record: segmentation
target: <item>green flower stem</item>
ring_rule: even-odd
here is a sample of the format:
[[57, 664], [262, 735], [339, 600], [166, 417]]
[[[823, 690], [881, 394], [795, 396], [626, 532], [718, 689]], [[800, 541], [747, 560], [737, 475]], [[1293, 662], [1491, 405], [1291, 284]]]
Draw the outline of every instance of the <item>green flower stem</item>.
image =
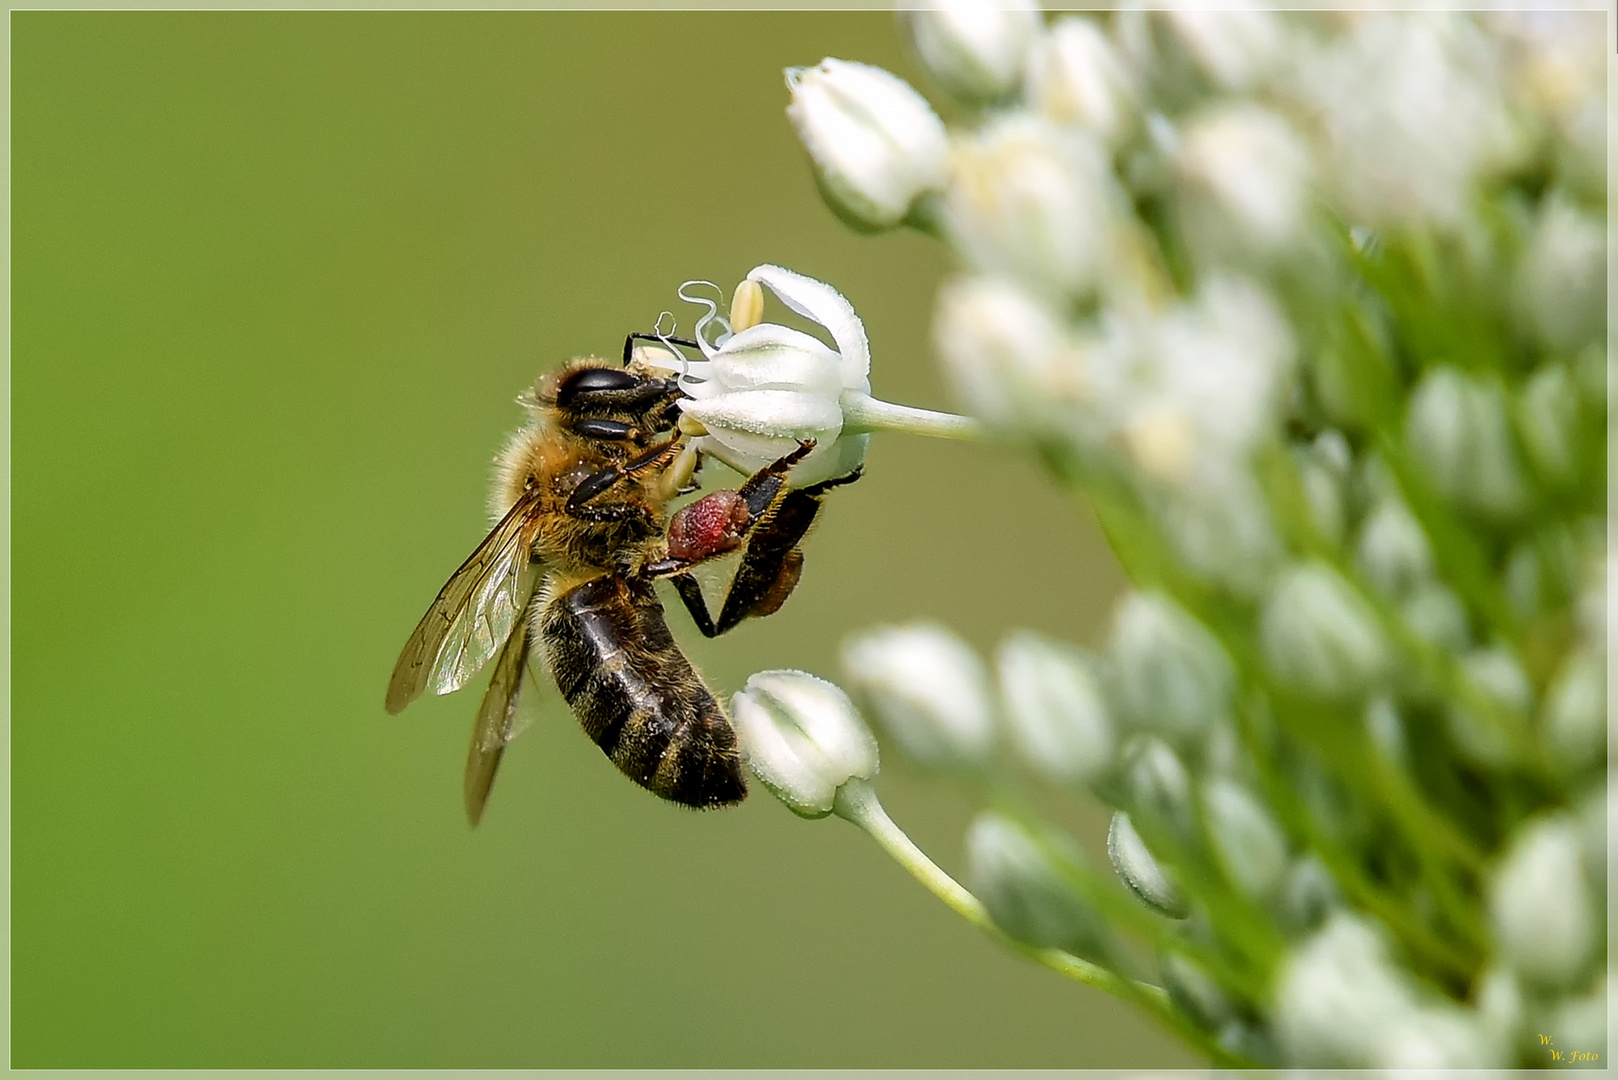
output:
[[1034, 947], [1010, 937], [994, 924], [980, 901], [933, 862], [888, 815], [869, 782], [851, 778], [836, 793], [833, 812], [861, 828], [918, 881], [964, 919], [994, 939], [1058, 973], [1141, 1006], [1172, 1031], [1192, 1042], [1215, 1062], [1227, 1067], [1251, 1067], [1250, 1063], [1227, 1052], [1193, 1024], [1175, 1007], [1162, 987], [1126, 978], [1059, 949]]
[[983, 438], [983, 426], [972, 418], [949, 413], [910, 407], [884, 401], [858, 391], [845, 391], [841, 397], [844, 419], [844, 432], [851, 434], [880, 431], [895, 431], [944, 438], [977, 440]]

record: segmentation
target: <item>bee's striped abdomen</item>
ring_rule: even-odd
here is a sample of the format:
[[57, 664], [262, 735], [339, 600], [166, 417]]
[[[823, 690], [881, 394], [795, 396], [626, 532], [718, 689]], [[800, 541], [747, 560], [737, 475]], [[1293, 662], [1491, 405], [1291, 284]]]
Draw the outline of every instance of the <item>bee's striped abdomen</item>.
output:
[[679, 649], [667, 627], [662, 607], [649, 583], [636, 588], [620, 576], [607, 573], [553, 598], [544, 611], [541, 639], [557, 686], [588, 734], [625, 775], [665, 799], [700, 808], [734, 804], [746, 796], [735, 734], [721, 706]]

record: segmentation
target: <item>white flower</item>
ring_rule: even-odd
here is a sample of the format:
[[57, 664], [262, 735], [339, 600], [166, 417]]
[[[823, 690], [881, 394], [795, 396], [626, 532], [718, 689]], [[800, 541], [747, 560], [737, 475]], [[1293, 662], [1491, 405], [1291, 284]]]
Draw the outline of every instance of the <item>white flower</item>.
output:
[[1272, 71], [1288, 52], [1289, 37], [1280, 16], [1272, 12], [1251, 9], [1221, 10], [1189, 7], [1168, 12], [1167, 16], [1176, 34], [1206, 75], [1223, 89], [1237, 91], [1250, 89]]
[[1413, 455], [1443, 493], [1461, 505], [1496, 519], [1509, 519], [1523, 508], [1529, 493], [1500, 387], [1446, 365], [1430, 369], [1413, 390], [1406, 418], [1406, 440]]
[[1363, 598], [1325, 563], [1311, 562], [1294, 565], [1283, 572], [1263, 606], [1260, 623], [1260, 636], [1266, 662], [1280, 681], [1304, 693], [1326, 698], [1346, 699], [1360, 693], [1385, 671], [1389, 663], [1388, 649], [1372, 610]]
[[1064, 17], [1056, 21], [1031, 54], [1027, 80], [1027, 96], [1031, 105], [1055, 123], [1082, 126], [1109, 145], [1117, 143], [1128, 131], [1139, 103], [1133, 78], [1121, 55], [1093, 19], [1082, 17]]
[[690, 442], [693, 448], [747, 475], [795, 449], [800, 440], [814, 439], [818, 446], [790, 473], [792, 486], [801, 487], [853, 472], [863, 460], [869, 434], [845, 434], [845, 407], [869, 399], [870, 349], [863, 325], [848, 301], [829, 285], [768, 263], [750, 270], [747, 279], [767, 287], [790, 308], [828, 330], [836, 345], [835, 349], [807, 333], [775, 323], [761, 323], [733, 334], [720, 334], [715, 347], [702, 332], [711, 315], [699, 323], [696, 335], [706, 359], [682, 364], [660, 348], [641, 352], [645, 361], [671, 369], [685, 368], [681, 383], [690, 399], [680, 401], [680, 408], [708, 432]]
[[1109, 689], [1122, 714], [1133, 724], [1184, 744], [1203, 734], [1227, 716], [1235, 679], [1231, 664], [1220, 644], [1205, 628], [1163, 593], [1135, 592], [1118, 607], [1107, 648], [1112, 662]]
[[786, 79], [793, 98], [786, 111], [811, 159], [815, 175], [830, 207], [847, 222], [866, 231], [898, 226], [920, 196], [943, 189], [947, 174], [947, 136], [942, 122], [913, 87], [881, 68], [827, 57], [815, 68], [787, 68]]
[[1381, 499], [1367, 516], [1361, 528], [1356, 548], [1356, 560], [1361, 570], [1375, 587], [1390, 597], [1404, 597], [1432, 575], [1433, 555], [1426, 534], [1402, 500], [1389, 496]]
[[1460, 703], [1452, 704], [1445, 714], [1448, 729], [1459, 750], [1476, 761], [1495, 766], [1508, 764], [1513, 756], [1513, 747], [1501, 725], [1508, 723], [1520, 730], [1526, 727], [1526, 720], [1533, 703], [1533, 690], [1528, 677], [1516, 655], [1505, 645], [1475, 650], [1461, 659], [1461, 667], [1467, 679], [1478, 693], [1496, 705], [1494, 717], [1481, 719], [1468, 707]]
[[1581, 424], [1580, 396], [1574, 377], [1565, 364], [1552, 362], [1541, 366], [1522, 389], [1516, 410], [1524, 446], [1533, 465], [1554, 484], [1567, 485], [1576, 478], [1580, 466], [1579, 439]]
[[1288, 246], [1300, 231], [1310, 164], [1306, 144], [1279, 115], [1254, 104], [1222, 105], [1196, 117], [1186, 126], [1177, 166], [1198, 200], [1194, 205], [1203, 216], [1194, 224], [1223, 248], [1252, 247], [1268, 252]]
[[987, 762], [993, 746], [993, 724], [987, 677], [979, 657], [961, 640], [937, 624], [921, 623], [868, 630], [851, 638], [843, 647], [842, 662], [851, 684], [868, 699], [877, 717], [910, 757], [923, 764], [940, 767], [977, 767]]
[[834, 684], [800, 671], [778, 670], [755, 673], [732, 699], [732, 713], [744, 761], [763, 784], [797, 814], [811, 819], [830, 815], [838, 789], [852, 779], [871, 780], [879, 767], [876, 741], [846, 695]]
[[1273, 998], [1276, 1031], [1289, 1064], [1305, 1067], [1373, 1067], [1387, 1048], [1389, 1032], [1415, 1004], [1404, 976], [1391, 966], [1383, 938], [1372, 926], [1346, 911], [1338, 911], [1282, 965]]
[[945, 226], [958, 247], [978, 269], [1016, 276], [1037, 290], [1057, 296], [1079, 296], [1090, 290], [1103, 259], [1111, 223], [1111, 180], [1102, 154], [1092, 135], [1023, 113], [1007, 113], [995, 118], [978, 131], [956, 139], [952, 149], [951, 177], [945, 199]]
[[1384, 12], [1358, 19], [1352, 36], [1295, 65], [1296, 94], [1316, 107], [1327, 154], [1319, 174], [1354, 223], [1373, 226], [1458, 223], [1469, 210], [1471, 190], [1478, 176], [1511, 165], [1525, 145], [1502, 100], [1497, 52], [1464, 16], [1448, 13]]
[[1518, 974], [1533, 982], [1556, 987], [1566, 986], [1582, 973], [1597, 941], [1596, 911], [1590, 899], [1581, 860], [1581, 842], [1576, 824], [1566, 816], [1553, 816], [1536, 819], [1518, 830], [1492, 882], [1489, 907], [1502, 956]]
[[1243, 786], [1225, 777], [1212, 777], [1202, 789], [1205, 824], [1226, 875], [1245, 894], [1256, 899], [1269, 898], [1280, 886], [1287, 867], [1288, 849], [1284, 834], [1264, 806]]
[[1083, 355], [1051, 307], [1007, 278], [978, 276], [954, 280], [939, 290], [932, 337], [957, 399], [974, 415], [1002, 430], [1026, 429], [1043, 434], [1071, 429], [1090, 393]]
[[921, 64], [932, 78], [954, 98], [970, 105], [992, 104], [1008, 96], [1020, 84], [1029, 48], [1041, 29], [1038, 7], [1013, 0], [940, 0], [932, 8], [900, 12], [900, 21]]
[[1581, 211], [1563, 192], [1554, 192], [1546, 198], [1518, 270], [1514, 292], [1521, 321], [1549, 348], [1571, 352], [1600, 336], [1606, 325], [1606, 229], [1604, 219]]
[[1542, 724], [1547, 748], [1558, 761], [1576, 767], [1591, 766], [1599, 760], [1607, 738], [1605, 659], [1598, 651], [1582, 650], [1567, 658], [1548, 690], [1543, 712]]
[[1027, 766], [1038, 775], [1060, 784], [1092, 781], [1110, 767], [1114, 749], [1114, 732], [1090, 658], [1082, 651], [1028, 631], [1016, 631], [1003, 641], [996, 657], [1004, 713], [1014, 746]]

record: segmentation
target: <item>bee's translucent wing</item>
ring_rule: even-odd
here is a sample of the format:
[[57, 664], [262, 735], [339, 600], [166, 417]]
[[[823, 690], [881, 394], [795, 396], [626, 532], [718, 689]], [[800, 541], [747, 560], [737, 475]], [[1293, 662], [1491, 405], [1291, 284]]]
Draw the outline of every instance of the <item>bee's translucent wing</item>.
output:
[[531, 605], [527, 600], [496, 661], [493, 674], [481, 702], [473, 729], [464, 778], [465, 807], [470, 823], [475, 826], [481, 818], [505, 747], [525, 726], [518, 723], [518, 706], [525, 675], [529, 670], [529, 613]]
[[450, 693], [464, 685], [508, 638], [518, 613], [527, 602], [530, 585], [530, 548], [536, 526], [537, 492], [525, 493], [444, 586], [412, 634], [399, 657], [387, 688], [386, 711], [396, 714], [422, 693], [430, 682], [436, 694]]

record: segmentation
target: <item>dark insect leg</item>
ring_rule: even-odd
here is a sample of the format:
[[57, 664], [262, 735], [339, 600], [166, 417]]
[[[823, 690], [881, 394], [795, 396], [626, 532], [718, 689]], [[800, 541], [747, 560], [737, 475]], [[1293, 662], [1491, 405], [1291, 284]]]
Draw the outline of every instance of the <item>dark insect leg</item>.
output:
[[599, 470], [582, 481], [570, 495], [565, 509], [569, 515], [583, 520], [598, 521], [618, 520], [631, 514], [629, 507], [645, 513], [645, 508], [637, 504], [589, 504], [623, 480], [648, 469], [667, 465], [680, 450], [679, 436], [650, 448], [629, 462]]
[[690, 573], [681, 573], [673, 576], [670, 580], [697, 628], [705, 637], [714, 638], [718, 632], [715, 628], [707, 607], [699, 582]]
[[802, 570], [803, 554], [797, 546], [812, 524], [819, 511], [822, 495], [833, 488], [858, 481], [863, 469], [856, 469], [852, 473], [788, 493], [768, 521], [752, 532], [742, 559], [728, 588], [715, 632], [721, 634], [733, 628], [746, 618], [767, 616], [778, 610], [795, 587]]

